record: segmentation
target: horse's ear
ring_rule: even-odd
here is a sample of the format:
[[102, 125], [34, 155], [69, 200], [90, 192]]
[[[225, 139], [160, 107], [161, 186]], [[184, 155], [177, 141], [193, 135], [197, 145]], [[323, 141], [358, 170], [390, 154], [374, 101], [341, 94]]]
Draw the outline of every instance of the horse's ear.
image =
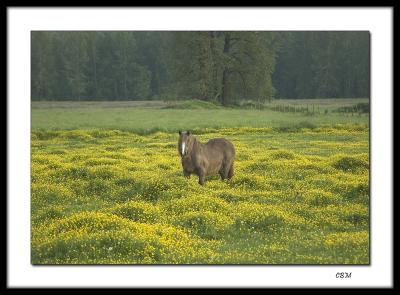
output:
[[192, 133], [190, 130], [188, 131], [187, 132], [188, 135], [192, 135]]
[[182, 133], [182, 131], [181, 130], [178, 131], [179, 133], [180, 136]]

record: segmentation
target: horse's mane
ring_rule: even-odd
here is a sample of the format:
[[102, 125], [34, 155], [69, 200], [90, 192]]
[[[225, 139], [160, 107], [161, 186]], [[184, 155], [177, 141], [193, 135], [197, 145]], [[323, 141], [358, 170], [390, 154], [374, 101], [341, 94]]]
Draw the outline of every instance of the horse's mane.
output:
[[191, 138], [191, 139], [188, 146], [188, 152], [187, 156], [192, 155], [192, 153], [194, 149], [194, 147], [196, 147], [201, 148], [202, 144], [196, 137], [192, 135]]

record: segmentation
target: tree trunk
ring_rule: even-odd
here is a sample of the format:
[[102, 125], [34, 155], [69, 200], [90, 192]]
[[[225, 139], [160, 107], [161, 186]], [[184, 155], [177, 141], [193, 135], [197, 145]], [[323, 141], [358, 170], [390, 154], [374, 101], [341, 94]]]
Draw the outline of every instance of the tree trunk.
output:
[[216, 46], [216, 37], [215, 32], [209, 32], [210, 36], [209, 41], [210, 39], [210, 49], [211, 55], [210, 53], [211, 59], [211, 67], [212, 65], [211, 74], [212, 76], [211, 81], [212, 87], [211, 92], [211, 96], [213, 100], [218, 100], [218, 98], [220, 91], [220, 86], [218, 82], [218, 65], [216, 57], [217, 56], [216, 51], [217, 51]]
[[42, 54], [41, 50], [39, 50], [39, 66], [38, 77], [39, 75], [38, 82], [37, 91], [39, 100], [43, 99], [42, 94], [43, 76], [43, 71]]
[[92, 57], [93, 61], [94, 77], [95, 95], [95, 99], [98, 99], [98, 89], [97, 74], [96, 59], [96, 55], [95, 40], [92, 40]]
[[207, 32], [200, 32], [198, 42], [199, 40], [198, 46], [199, 44], [200, 53], [198, 61], [200, 67], [199, 72], [200, 70], [200, 98], [203, 100], [209, 100], [209, 95], [210, 87], [209, 82], [210, 78], [209, 77], [210, 73], [209, 54], [210, 47], [209, 40], [209, 36]]
[[229, 81], [229, 77], [228, 79], [229, 74], [227, 69], [225, 69], [223, 73], [222, 84], [222, 89], [221, 102], [223, 105], [227, 105], [229, 102], [229, 85], [228, 87]]
[[78, 49], [77, 60], [76, 67], [77, 67], [76, 71], [77, 79], [77, 87], [78, 101], [80, 101], [81, 96], [80, 98], [81, 93], [80, 88], [80, 49]]
[[123, 81], [124, 93], [124, 99], [128, 99], [127, 84], [127, 59], [126, 44], [124, 44], [124, 51], [123, 49], [124, 55], [124, 62], [123, 71], [124, 77]]
[[[229, 94], [229, 69], [226, 65], [223, 71], [222, 84], [222, 89], [221, 102], [224, 106], [228, 104], [230, 99]], [[223, 54], [228, 54], [230, 50], [230, 41], [231, 41], [229, 33], [225, 33], [224, 44]]]

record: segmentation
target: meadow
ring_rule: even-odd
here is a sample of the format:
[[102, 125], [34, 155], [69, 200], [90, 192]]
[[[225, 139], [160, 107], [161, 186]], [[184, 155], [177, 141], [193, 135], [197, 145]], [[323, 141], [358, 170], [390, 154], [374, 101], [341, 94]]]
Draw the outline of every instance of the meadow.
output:
[[[165, 108], [161, 106], [62, 107], [32, 104], [31, 163], [31, 258], [32, 264], [369, 264], [369, 115], [352, 116], [334, 113], [313, 115], [281, 113], [267, 110]], [[201, 142], [216, 137], [224, 137], [232, 141], [236, 148], [235, 175], [231, 181], [222, 181], [216, 176], [208, 177], [204, 186], [198, 185], [196, 176], [189, 179], [183, 177], [177, 146], [178, 129], [191, 129]]]

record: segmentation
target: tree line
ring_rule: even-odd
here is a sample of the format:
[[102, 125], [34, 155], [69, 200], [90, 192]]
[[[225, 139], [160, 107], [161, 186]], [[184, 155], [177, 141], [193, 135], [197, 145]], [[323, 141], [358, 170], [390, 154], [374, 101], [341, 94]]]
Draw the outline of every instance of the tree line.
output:
[[347, 97], [369, 97], [369, 32], [288, 32], [248, 31], [102, 31], [95, 32], [79, 31], [32, 31], [31, 36], [31, 100], [126, 100], [171, 99], [199, 99], [228, 105], [240, 100], [251, 100], [263, 102], [276, 98], [324, 98]]

